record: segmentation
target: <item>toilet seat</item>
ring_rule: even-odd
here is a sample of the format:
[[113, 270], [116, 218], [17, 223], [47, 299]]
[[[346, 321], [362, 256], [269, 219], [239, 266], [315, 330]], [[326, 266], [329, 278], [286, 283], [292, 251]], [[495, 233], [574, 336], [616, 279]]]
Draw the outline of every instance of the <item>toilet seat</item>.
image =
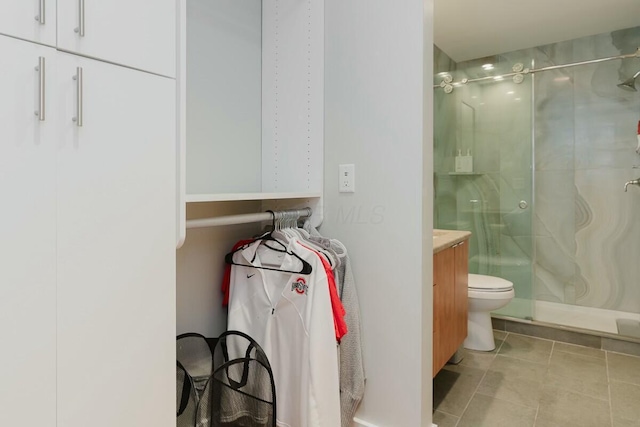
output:
[[486, 293], [501, 292], [506, 292], [513, 291], [513, 283], [507, 280], [498, 277], [475, 274], [468, 274], [468, 287], [469, 291]]
[[468, 292], [468, 298], [472, 299], [485, 300], [509, 300], [515, 297], [515, 292], [513, 289], [497, 291], [476, 290], [469, 287]]

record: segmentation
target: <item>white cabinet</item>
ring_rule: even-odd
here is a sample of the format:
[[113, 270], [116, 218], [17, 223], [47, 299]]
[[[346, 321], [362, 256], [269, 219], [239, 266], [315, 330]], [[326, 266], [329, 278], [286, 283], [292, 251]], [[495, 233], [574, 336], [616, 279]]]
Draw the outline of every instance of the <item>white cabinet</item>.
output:
[[60, 49], [168, 76], [175, 77], [176, 59], [176, 0], [58, 0], [58, 9], [57, 42]]
[[[3, 343], [0, 359], [0, 426], [136, 427], [149, 425], [167, 427], [175, 425], [175, 175], [175, 80], [64, 53], [37, 44], [0, 36], [0, 131], [0, 192], [3, 202], [0, 217], [0, 327]], [[74, 80], [80, 68], [83, 78]], [[82, 127], [76, 119], [82, 111]]]
[[62, 50], [170, 77], [176, 77], [176, 25], [177, 9], [176, 0], [0, 0], [0, 34], [7, 35], [55, 47]]
[[45, 88], [55, 80], [56, 50], [6, 37], [0, 37], [0, 67], [2, 74], [0, 81], [0, 191], [3, 200], [0, 215], [0, 333], [3, 344], [0, 353], [0, 426], [34, 425], [55, 427], [56, 395], [56, 221], [56, 141], [53, 133], [55, 117], [51, 98], [45, 96], [45, 121], [41, 121], [33, 112], [39, 109], [39, 72], [35, 70], [41, 56], [45, 62]]
[[179, 173], [181, 213], [179, 243], [185, 239], [185, 203], [194, 203], [263, 200], [262, 209], [281, 209], [307, 207], [313, 208], [312, 224], [322, 223], [324, 116], [324, 0], [311, 0], [303, 4], [296, 0], [281, 0], [274, 2], [223, 0], [179, 0], [179, 31], [180, 143], [181, 161]]
[[0, 33], [51, 46], [56, 46], [56, 0], [0, 0]]
[[[60, 54], [58, 76], [59, 99], [56, 105], [60, 113], [58, 160], [57, 248], [58, 254], [58, 427], [106, 427], [175, 426], [175, 108], [174, 104], [175, 84], [173, 80], [67, 54]], [[82, 68], [82, 127], [72, 120], [78, 113], [78, 80], [74, 80], [78, 67]]]
[[303, 8], [297, 0], [281, 0], [277, 2], [241, 1], [180, 0], [182, 22], [180, 26], [181, 46], [180, 73], [183, 138], [186, 154], [185, 166], [182, 175], [186, 181], [185, 198], [190, 201], [244, 200], [296, 196], [320, 197], [323, 189], [322, 169], [323, 165], [324, 3], [310, 0]]

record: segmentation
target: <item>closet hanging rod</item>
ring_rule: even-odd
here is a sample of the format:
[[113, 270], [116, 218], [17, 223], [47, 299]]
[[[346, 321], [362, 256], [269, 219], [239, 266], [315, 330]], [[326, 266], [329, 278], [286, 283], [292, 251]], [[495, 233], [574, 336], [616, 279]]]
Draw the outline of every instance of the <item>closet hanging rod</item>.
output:
[[[186, 222], [186, 229], [214, 227], [220, 226], [244, 224], [267, 221], [271, 221], [274, 219], [274, 215], [270, 212], [265, 212], [261, 213], [245, 214], [232, 215], [208, 218], [188, 220]], [[276, 219], [280, 213], [290, 213], [288, 214], [299, 216], [299, 218], [307, 218], [312, 215], [312, 211], [309, 207], [302, 209], [281, 211], [274, 211]]]

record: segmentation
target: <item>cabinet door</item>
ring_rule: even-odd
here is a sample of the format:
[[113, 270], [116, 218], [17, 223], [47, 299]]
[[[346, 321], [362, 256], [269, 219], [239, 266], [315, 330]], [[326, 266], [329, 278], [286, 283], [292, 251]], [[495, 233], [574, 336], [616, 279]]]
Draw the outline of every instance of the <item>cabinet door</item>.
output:
[[0, 33], [51, 46], [56, 46], [56, 0], [0, 0]]
[[[122, 67], [60, 53], [58, 79], [61, 94], [58, 160], [58, 324], [58, 427], [175, 427], [175, 421], [175, 151], [175, 81]], [[78, 117], [78, 80], [72, 80], [82, 66], [82, 128], [71, 117]]]
[[172, 0], [58, 0], [58, 48], [103, 60], [168, 76], [175, 77], [176, 59], [176, 40], [177, 2]]
[[459, 343], [462, 343], [467, 336], [468, 320], [468, 241], [465, 241], [454, 247], [455, 255], [455, 308], [454, 321], [455, 329], [454, 334]]
[[[55, 114], [50, 102], [53, 98], [51, 83], [55, 76], [55, 50], [27, 42], [0, 36], [0, 67], [2, 74], [0, 82], [0, 192], [3, 201], [0, 213], [0, 334], [3, 344], [0, 353], [0, 426], [55, 426], [56, 378], [56, 221], [55, 122]], [[44, 58], [45, 121], [41, 121], [33, 112], [39, 109], [40, 91], [39, 71], [35, 70], [40, 57]]]
[[433, 267], [434, 275], [433, 297], [434, 321], [433, 366], [433, 375], [435, 375], [445, 364], [455, 351], [456, 347], [453, 342], [454, 285], [454, 249], [447, 249], [434, 255]]

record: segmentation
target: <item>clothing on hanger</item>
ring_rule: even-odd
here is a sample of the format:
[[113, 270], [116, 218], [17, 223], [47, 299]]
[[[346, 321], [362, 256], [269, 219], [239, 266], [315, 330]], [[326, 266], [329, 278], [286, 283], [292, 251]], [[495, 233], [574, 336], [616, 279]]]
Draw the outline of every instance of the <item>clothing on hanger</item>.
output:
[[[322, 264], [323, 270], [327, 276], [328, 285], [331, 299], [335, 337], [338, 343], [348, 331], [348, 326], [345, 320], [346, 312], [340, 299], [334, 275], [331, 270], [326, 261], [322, 258], [320, 253], [316, 253]], [[226, 264], [221, 289], [223, 296], [223, 306], [228, 306], [229, 300], [229, 291], [231, 279], [231, 264]], [[253, 242], [253, 238], [237, 242], [231, 251], [235, 252]], [[308, 245], [305, 249], [312, 250]], [[309, 244], [305, 241], [305, 245]]]
[[345, 320], [346, 311], [341, 302], [337, 290], [335, 279], [328, 262], [324, 260], [319, 253], [309, 247], [304, 243], [298, 242], [298, 244], [316, 253], [320, 259], [324, 267], [329, 283], [329, 288], [332, 306], [335, 334], [336, 339], [339, 343], [349, 330]]
[[[360, 312], [357, 292], [353, 272], [346, 248], [341, 242], [331, 238], [331, 244], [334, 250], [342, 260], [342, 264], [338, 271], [338, 288], [342, 302], [347, 314], [345, 318], [349, 332], [341, 341], [339, 348], [340, 389], [341, 427], [350, 427], [358, 406], [364, 396], [365, 384], [365, 375], [363, 359]], [[305, 223], [306, 228], [313, 238], [324, 239], [316, 229]]]
[[[332, 427], [340, 425], [340, 398], [338, 361], [328, 276], [318, 254], [302, 246], [297, 239], [291, 238], [288, 243], [286, 252], [280, 253], [260, 248], [261, 242], [251, 243], [233, 255], [234, 264], [230, 273], [228, 329], [242, 331], [253, 337], [263, 348], [272, 365], [278, 396], [285, 396], [278, 401], [277, 415], [279, 424], [299, 427]], [[307, 275], [289, 272], [297, 261], [293, 252], [312, 266], [312, 273]], [[265, 264], [279, 264], [279, 270], [255, 269]]]
[[[359, 304], [352, 270], [346, 247], [337, 240], [323, 237], [307, 220], [304, 228], [277, 228], [268, 234], [286, 247], [286, 252], [297, 253], [304, 259], [309, 259], [316, 276], [322, 276], [324, 291], [328, 291], [330, 303], [330, 317], [333, 324], [333, 345], [328, 349], [334, 353], [338, 374], [338, 395], [340, 426], [350, 427], [357, 408], [364, 394], [365, 380], [362, 351]], [[256, 318], [257, 325], [270, 328], [284, 323], [293, 328], [285, 333], [286, 337], [300, 326], [296, 322], [307, 320], [300, 314], [285, 321], [285, 313], [279, 305], [286, 292], [309, 292], [309, 282], [304, 281], [306, 276], [300, 277], [303, 281], [291, 283], [291, 272], [277, 271], [290, 267], [285, 261], [290, 256], [284, 253], [285, 249], [263, 248], [252, 239], [240, 240], [233, 248], [234, 256], [254, 247], [254, 251], [236, 263], [245, 265], [226, 265], [222, 285], [223, 305], [229, 305], [229, 328], [237, 326], [237, 317], [248, 315]], [[255, 274], [247, 272], [244, 276], [238, 272], [252, 267], [245, 264], [250, 261], [261, 267], [263, 261], [271, 261], [274, 270], [254, 269]], [[239, 306], [233, 302], [232, 295], [236, 290], [252, 300]], [[261, 311], [251, 304], [265, 304], [265, 299], [270, 305]], [[292, 356], [278, 353], [275, 358], [284, 357], [290, 361]], [[303, 403], [310, 394], [303, 395], [298, 403]], [[311, 311], [321, 309], [322, 305], [312, 307]], [[335, 342], [341, 343], [336, 351]], [[280, 364], [280, 373], [285, 368]], [[279, 281], [280, 287], [273, 285]], [[279, 337], [276, 341], [285, 342]], [[254, 282], [258, 276], [260, 282]], [[308, 424], [293, 424], [302, 426]], [[295, 405], [288, 408], [293, 410]]]
[[[294, 264], [286, 267], [282, 267], [277, 261], [273, 266], [266, 262], [264, 265], [255, 265], [252, 259], [250, 263], [238, 264], [238, 262], [246, 262], [241, 259], [237, 262], [234, 258], [234, 254], [241, 249], [237, 249], [229, 253], [225, 257], [225, 262], [228, 264], [249, 267], [260, 269], [278, 271], [301, 274], [312, 274], [312, 266], [295, 252], [288, 252], [286, 245], [270, 234], [256, 239], [255, 242], [260, 244], [259, 249], [266, 249], [282, 253], [286, 252], [299, 260], [301, 264], [301, 267]], [[268, 245], [268, 242], [274, 242], [281, 246], [285, 249], [282, 249]], [[290, 270], [285, 270], [284, 268], [290, 268]]]

